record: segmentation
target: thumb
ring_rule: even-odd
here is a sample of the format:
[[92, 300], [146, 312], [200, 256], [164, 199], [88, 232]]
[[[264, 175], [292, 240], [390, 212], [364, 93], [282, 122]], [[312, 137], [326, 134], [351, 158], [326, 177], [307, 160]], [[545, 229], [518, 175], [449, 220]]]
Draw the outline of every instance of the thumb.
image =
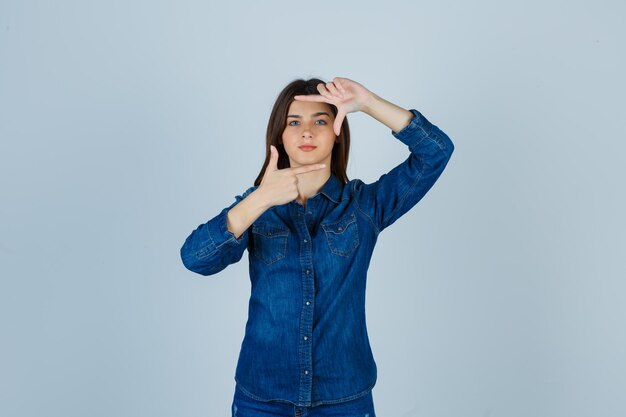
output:
[[266, 171], [273, 171], [277, 170], [278, 152], [276, 148], [272, 145], [270, 145], [270, 157]]
[[346, 112], [343, 108], [339, 108], [334, 122], [333, 129], [336, 135], [339, 136], [341, 129], [342, 124], [345, 117], [347, 113]]

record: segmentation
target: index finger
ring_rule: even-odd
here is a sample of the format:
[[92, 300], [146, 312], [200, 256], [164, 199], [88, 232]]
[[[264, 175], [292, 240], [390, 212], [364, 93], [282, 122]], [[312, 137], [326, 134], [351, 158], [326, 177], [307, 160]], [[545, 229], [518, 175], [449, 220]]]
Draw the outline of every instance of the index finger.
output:
[[325, 97], [321, 95], [296, 95], [295, 94], [294, 99], [302, 101], [323, 102], [329, 103], [333, 103], [330, 101]]
[[321, 169], [326, 167], [326, 165], [324, 164], [312, 164], [304, 166], [290, 168], [286, 168], [296, 175], [316, 170]]

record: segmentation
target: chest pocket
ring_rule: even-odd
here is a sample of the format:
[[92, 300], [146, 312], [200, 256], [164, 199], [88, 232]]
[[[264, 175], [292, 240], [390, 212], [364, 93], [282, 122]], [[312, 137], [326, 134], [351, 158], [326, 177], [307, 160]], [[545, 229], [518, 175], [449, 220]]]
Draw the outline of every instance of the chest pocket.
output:
[[332, 253], [341, 256], [347, 257], [353, 253], [359, 244], [359, 237], [355, 213], [350, 213], [340, 220], [335, 222], [322, 223], [321, 225], [325, 233], [328, 245]]
[[259, 222], [252, 224], [253, 241], [253, 248], [252, 253], [266, 264], [271, 264], [285, 257], [287, 245], [287, 241], [289, 234], [289, 229], [285, 226]]

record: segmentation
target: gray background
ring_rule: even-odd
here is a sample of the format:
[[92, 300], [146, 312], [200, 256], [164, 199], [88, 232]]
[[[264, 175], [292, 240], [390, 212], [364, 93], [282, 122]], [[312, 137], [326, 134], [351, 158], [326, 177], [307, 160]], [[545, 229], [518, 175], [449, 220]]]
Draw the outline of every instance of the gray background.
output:
[[[296, 77], [349, 77], [403, 108], [417, 108], [451, 137], [457, 149], [444, 174], [421, 202], [381, 235], [369, 271], [366, 312], [370, 337], [380, 376], [373, 392], [378, 417], [441, 416], [619, 416], [626, 415], [625, 252], [624, 191], [625, 6], [619, 1], [474, 1], [387, 1], [366, 6], [355, 2], [289, 2], [111, 1], [0, 1], [0, 332], [0, 416], [230, 416], [236, 360], [244, 332], [250, 286], [247, 256], [218, 275], [205, 278], [184, 269], [177, 252], [188, 234], [229, 204], [252, 183], [263, 163], [265, 129], [273, 101], [284, 85]], [[408, 149], [384, 126], [363, 113], [349, 114], [353, 138], [348, 176], [371, 182], [408, 157]]]

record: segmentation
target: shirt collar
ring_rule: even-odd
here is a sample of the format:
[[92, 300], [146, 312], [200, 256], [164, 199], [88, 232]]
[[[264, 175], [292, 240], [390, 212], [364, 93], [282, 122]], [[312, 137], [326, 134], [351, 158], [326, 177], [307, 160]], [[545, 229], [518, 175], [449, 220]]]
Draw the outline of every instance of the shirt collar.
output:
[[341, 200], [341, 194], [343, 189], [343, 185], [339, 179], [335, 174], [331, 172], [331, 174], [329, 178], [320, 191], [320, 193], [324, 195], [335, 203], [339, 203]]

